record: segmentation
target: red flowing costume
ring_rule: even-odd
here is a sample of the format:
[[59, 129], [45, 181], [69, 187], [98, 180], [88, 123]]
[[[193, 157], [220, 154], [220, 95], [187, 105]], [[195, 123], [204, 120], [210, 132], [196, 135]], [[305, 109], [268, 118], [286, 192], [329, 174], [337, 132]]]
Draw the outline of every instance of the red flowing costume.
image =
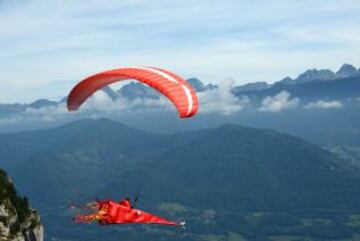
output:
[[96, 204], [92, 207], [98, 211], [93, 214], [85, 214], [87, 215], [80, 214], [75, 217], [75, 222], [80, 223], [89, 223], [97, 220], [101, 225], [116, 224], [158, 224], [165, 225], [180, 226], [180, 224], [176, 222], [170, 221], [164, 218], [162, 218], [135, 208], [131, 208], [131, 203], [127, 200], [123, 200], [119, 202], [115, 202], [111, 200], [101, 200], [96, 202]]

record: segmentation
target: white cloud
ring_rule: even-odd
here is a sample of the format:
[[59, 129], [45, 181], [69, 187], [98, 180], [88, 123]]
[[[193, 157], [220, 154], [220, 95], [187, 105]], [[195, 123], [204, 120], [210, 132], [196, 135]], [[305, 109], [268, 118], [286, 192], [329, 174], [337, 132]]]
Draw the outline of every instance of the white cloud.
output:
[[84, 112], [88, 112], [97, 111], [109, 113], [123, 111], [123, 110], [132, 111], [147, 109], [147, 110], [152, 109], [156, 110], [173, 108], [169, 100], [164, 97], [160, 97], [159, 99], [151, 99], [137, 98], [130, 100], [126, 98], [118, 98], [115, 100], [111, 99], [104, 91], [101, 90], [96, 92], [90, 99], [86, 101], [80, 109], [80, 111]]
[[248, 97], [244, 96], [239, 98], [233, 95], [231, 91], [234, 85], [234, 79], [228, 79], [219, 83], [218, 88], [199, 93], [198, 92], [199, 102], [199, 106], [200, 104], [199, 111], [201, 113], [219, 113], [224, 115], [228, 115], [242, 110], [248, 105], [250, 101]]
[[68, 112], [66, 105], [64, 104], [66, 103], [61, 103], [55, 106], [47, 106], [39, 108], [35, 108], [29, 107], [25, 109], [24, 113], [20, 113], [19, 115], [23, 115], [20, 121], [39, 121], [52, 122], [69, 117], [74, 114]]
[[76, 111], [70, 112], [68, 111], [65, 103], [61, 103], [55, 106], [49, 106], [38, 108], [32, 108], [30, 107], [26, 108], [24, 112], [17, 114], [22, 118], [12, 119], [3, 119], [0, 123], [5, 123], [21, 121], [42, 121], [51, 122], [69, 118], [78, 118], [91, 117], [95, 115], [99, 117], [111, 115], [115, 113], [120, 116], [123, 110], [135, 112], [138, 111], [156, 111], [174, 108], [171, 104], [170, 101], [163, 97], [158, 99], [142, 99], [138, 98], [131, 100], [124, 98], [119, 98], [115, 100], [111, 99], [103, 90], [99, 90], [92, 96]]
[[291, 97], [290, 93], [286, 91], [283, 91], [274, 96], [270, 96], [266, 97], [263, 99], [261, 107], [260, 106], [259, 111], [266, 112], [279, 112], [285, 109], [287, 109], [296, 108], [299, 104], [299, 99], [297, 98], [291, 98]]
[[318, 100], [320, 101], [312, 102], [310, 103], [305, 106], [305, 108], [310, 109], [336, 109], [343, 108], [343, 106], [342, 102], [338, 101], [330, 101]]

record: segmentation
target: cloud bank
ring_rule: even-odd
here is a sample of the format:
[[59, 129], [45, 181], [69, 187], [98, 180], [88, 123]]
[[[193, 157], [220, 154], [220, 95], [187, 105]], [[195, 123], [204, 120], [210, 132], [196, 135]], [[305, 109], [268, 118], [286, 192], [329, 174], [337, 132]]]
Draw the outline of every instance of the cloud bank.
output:
[[200, 113], [217, 113], [225, 115], [229, 115], [233, 113], [241, 111], [249, 105], [250, 100], [247, 96], [243, 96], [239, 98], [232, 94], [232, 90], [235, 83], [233, 79], [228, 79], [219, 83], [218, 88], [199, 93], [198, 94], [200, 107], [199, 110]]
[[120, 116], [125, 111], [130, 111], [134, 112], [141, 111], [158, 111], [166, 109], [171, 109], [171, 103], [163, 97], [156, 99], [148, 99], [138, 98], [131, 100], [124, 98], [120, 98], [113, 100], [106, 92], [99, 90], [84, 103], [79, 110], [71, 112], [67, 111], [66, 103], [61, 103], [55, 106], [49, 106], [38, 108], [27, 107], [21, 115], [22, 116], [21, 120], [38, 120], [50, 122], [67, 118], [93, 117], [95, 113], [97, 117], [102, 114], [105, 115], [111, 115], [115, 113]]
[[[9, 114], [1, 113], [0, 124], [2, 126], [30, 122], [55, 123], [58, 121], [69, 121], [82, 118], [116, 118], [124, 116], [130, 113], [161, 113], [165, 111], [172, 112], [176, 115], [176, 110], [172, 103], [166, 98], [162, 96], [156, 99], [146, 98], [140, 98], [130, 99], [123, 97], [119, 97], [116, 99], [111, 98], [106, 92], [99, 90], [83, 104], [78, 111], [68, 112], [65, 101], [56, 105], [46, 106], [39, 108], [27, 107], [23, 110]], [[199, 99], [199, 114], [217, 114], [226, 116], [238, 113], [244, 111], [249, 111], [253, 113], [262, 112], [279, 113], [286, 110], [298, 108], [300, 110], [338, 109], [343, 108], [348, 105], [359, 105], [360, 98], [348, 100], [348, 102], [343, 102], [336, 100], [327, 101], [323, 100], [314, 101], [306, 104], [302, 104], [299, 98], [292, 96], [289, 92], [285, 91], [280, 92], [272, 96], [268, 96], [264, 98], [259, 102], [246, 96], [235, 96], [232, 91], [234, 87], [234, 80], [228, 79], [219, 83], [217, 88], [211, 89], [197, 94]]]
[[320, 101], [312, 102], [310, 103], [305, 106], [306, 109], [337, 109], [342, 108], [344, 107], [342, 103], [342, 102], [334, 100], [335, 101], [330, 101], [318, 100]]
[[282, 91], [274, 96], [269, 96], [264, 98], [262, 102], [261, 106], [258, 111], [265, 112], [279, 112], [286, 109], [290, 109], [298, 107], [300, 101], [299, 98], [291, 98], [291, 97], [290, 93], [286, 91]]

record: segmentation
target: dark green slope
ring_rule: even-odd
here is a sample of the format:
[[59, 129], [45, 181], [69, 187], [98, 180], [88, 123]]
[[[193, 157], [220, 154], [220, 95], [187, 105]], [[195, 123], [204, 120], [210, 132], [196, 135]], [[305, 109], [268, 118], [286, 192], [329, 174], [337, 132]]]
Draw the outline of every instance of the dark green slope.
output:
[[327, 152], [313, 145], [293, 137], [268, 130], [260, 130], [245, 128], [234, 125], [224, 125], [219, 128], [189, 133], [187, 144], [174, 146], [151, 157], [152, 161], [148, 165], [138, 166], [133, 170], [119, 176], [118, 181], [110, 185], [107, 190], [101, 191], [108, 195], [126, 192], [133, 192], [134, 188], [141, 191], [141, 195], [153, 201], [178, 202], [188, 206], [244, 211], [267, 210], [286, 210], [320, 208], [359, 208], [359, 204], [356, 200], [360, 197], [360, 181], [358, 172], [348, 167], [335, 157]]
[[[11, 169], [18, 184], [29, 195], [36, 195], [35, 200], [49, 197], [63, 201], [73, 197], [86, 194], [101, 193], [104, 187], [111, 182], [110, 189], [105, 188], [103, 193], [107, 195], [132, 194], [140, 193], [148, 199], [174, 201], [188, 205], [209, 207], [222, 205], [239, 210], [265, 210], [326, 207], [331, 208], [357, 208], [358, 204], [354, 200], [360, 193], [358, 172], [327, 152], [313, 145], [296, 138], [269, 130], [260, 130], [231, 125], [225, 125], [218, 128], [173, 135], [156, 135], [129, 128], [119, 123], [102, 119], [78, 121], [55, 129], [12, 134], [0, 135], [0, 141], [3, 150], [0, 154], [1, 160], [6, 160], [9, 155], [23, 155], [17, 161], [15, 167]], [[20, 147], [16, 152], [6, 152], [9, 146]], [[35, 185], [28, 185], [29, 181]]]
[[153, 134], [148, 133], [128, 127], [118, 122], [113, 122], [105, 119], [95, 120], [87, 119], [85, 120], [76, 121], [54, 129], [33, 131], [5, 134], [0, 134], [0, 162], [1, 166], [15, 167], [23, 163], [29, 156], [43, 152], [61, 153], [74, 152], [82, 152], [93, 157], [94, 154], [101, 155], [101, 153], [114, 154], [120, 153], [125, 154], [143, 155], [155, 148], [161, 147], [161, 142], [165, 141], [163, 137]]
[[[119, 123], [106, 120], [83, 120], [50, 130], [37, 131], [0, 135], [0, 161], [7, 160], [7, 165], [12, 166], [11, 173], [22, 193], [26, 194], [40, 209], [43, 215], [48, 237], [72, 240], [98, 240], [105, 237], [109, 240], [115, 240], [119, 237], [131, 237], [126, 240], [144, 240], [144, 236], [132, 235], [135, 229], [107, 228], [86, 228], [70, 225], [71, 215], [65, 208], [69, 201], [87, 202], [97, 198], [121, 198], [125, 196], [140, 196], [140, 207], [176, 220], [186, 219], [189, 224], [186, 236], [179, 236], [176, 231], [165, 234], [160, 231], [153, 231], [153, 237], [146, 240], [198, 240], [207, 238], [198, 235], [216, 234], [225, 236], [219, 240], [227, 240], [230, 231], [240, 233], [250, 240], [267, 240], [271, 235], [288, 234], [303, 237], [309, 234], [319, 240], [334, 240], [338, 238], [349, 238], [359, 227], [346, 226], [352, 221], [350, 214], [360, 213], [359, 199], [360, 195], [360, 171], [320, 148], [294, 137], [273, 131], [246, 128], [235, 125], [224, 125], [218, 128], [190, 132], [174, 135], [156, 135], [129, 128]], [[325, 221], [310, 229], [306, 226], [309, 221], [316, 223], [320, 219]]]
[[1, 166], [9, 167], [9, 171], [15, 178], [21, 191], [30, 196], [36, 201], [43, 203], [51, 199], [51, 203], [62, 202], [82, 196], [90, 195], [122, 172], [146, 160], [145, 156], [154, 151], [163, 148], [164, 144], [169, 143], [169, 137], [150, 134], [124, 126], [120, 123], [103, 119], [99, 120], [82, 120], [57, 128], [49, 130], [34, 131], [0, 135], [1, 148], [0, 153]]

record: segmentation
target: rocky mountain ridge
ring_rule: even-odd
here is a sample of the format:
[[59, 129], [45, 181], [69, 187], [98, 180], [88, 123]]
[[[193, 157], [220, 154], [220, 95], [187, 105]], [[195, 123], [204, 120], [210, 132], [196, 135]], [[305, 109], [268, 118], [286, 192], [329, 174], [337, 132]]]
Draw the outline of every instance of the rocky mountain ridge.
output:
[[29, 207], [28, 203], [27, 198], [18, 196], [15, 189], [13, 184], [5, 172], [0, 169], [0, 241], [43, 241], [43, 227], [40, 221], [40, 217], [37, 212]]

